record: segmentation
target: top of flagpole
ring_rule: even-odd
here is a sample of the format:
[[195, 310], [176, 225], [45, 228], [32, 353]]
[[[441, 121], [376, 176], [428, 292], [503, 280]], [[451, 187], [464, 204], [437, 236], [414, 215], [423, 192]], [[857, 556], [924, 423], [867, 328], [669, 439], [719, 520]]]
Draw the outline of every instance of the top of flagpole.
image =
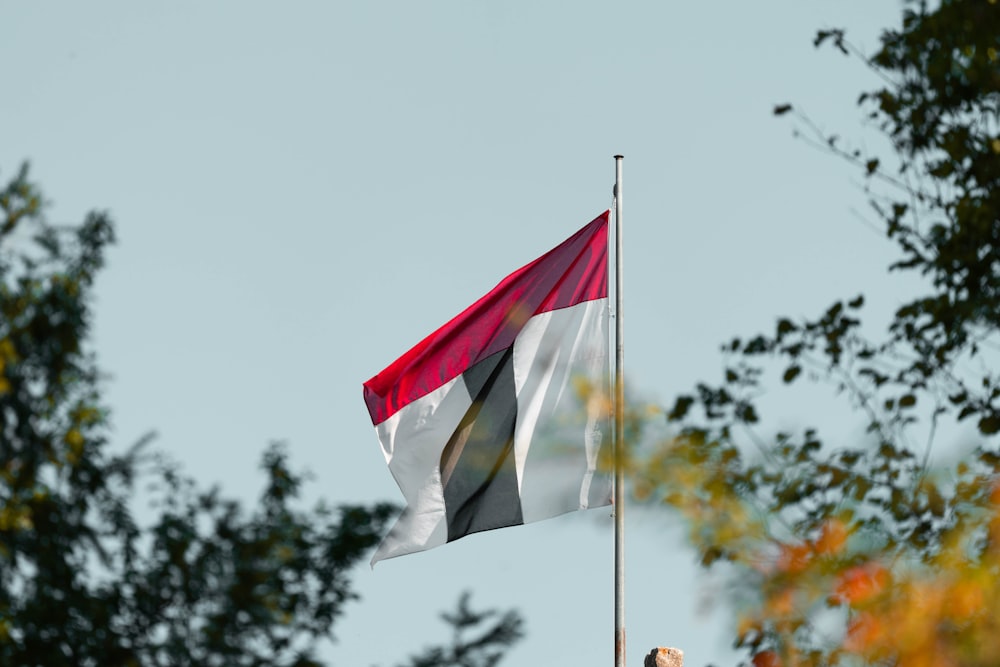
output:
[[[619, 183], [621, 175], [620, 171], [624, 156], [620, 154], [617, 154], [613, 156], [616, 166], [616, 181], [613, 190], [613, 195], [617, 200], [618, 194]], [[616, 218], [620, 212], [617, 207], [615, 212]]]

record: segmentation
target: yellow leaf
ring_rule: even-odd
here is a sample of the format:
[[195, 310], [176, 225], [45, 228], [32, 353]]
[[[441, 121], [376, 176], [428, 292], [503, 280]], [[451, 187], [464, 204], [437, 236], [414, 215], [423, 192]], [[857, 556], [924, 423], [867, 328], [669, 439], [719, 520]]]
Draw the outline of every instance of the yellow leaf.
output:
[[848, 536], [848, 531], [845, 525], [839, 519], [834, 519], [827, 522], [823, 527], [820, 535], [816, 542], [815, 547], [818, 554], [823, 555], [833, 555], [842, 551]]
[[75, 466], [79, 461], [83, 454], [85, 439], [78, 429], [73, 428], [64, 436], [64, 440], [68, 446], [69, 450], [66, 456], [66, 460], [71, 466]]
[[986, 611], [984, 594], [979, 581], [963, 580], [954, 585], [948, 597], [950, 614], [957, 620], [965, 620]]
[[69, 446], [75, 448], [84, 446], [84, 438], [78, 429], [74, 428], [65, 434], [64, 440]]

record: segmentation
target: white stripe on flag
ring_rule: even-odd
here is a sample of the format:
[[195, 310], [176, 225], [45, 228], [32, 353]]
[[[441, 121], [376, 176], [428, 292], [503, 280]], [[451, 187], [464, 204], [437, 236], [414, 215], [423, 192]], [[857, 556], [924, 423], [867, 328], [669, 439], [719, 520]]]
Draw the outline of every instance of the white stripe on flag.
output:
[[444, 544], [447, 540], [447, 527], [444, 498], [439, 466], [440, 457], [448, 435], [454, 432], [472, 403], [461, 376], [420, 399], [409, 404], [375, 427], [388, 465], [408, 505], [372, 558], [371, 564], [384, 559], [424, 550]]
[[611, 476], [606, 473], [597, 473], [599, 447], [610, 434], [608, 344], [609, 316], [607, 299], [599, 299], [540, 314], [530, 319], [514, 343], [514, 374], [518, 405], [515, 432], [515, 455], [523, 519], [527, 523], [552, 517], [567, 512], [606, 505], [611, 501]]

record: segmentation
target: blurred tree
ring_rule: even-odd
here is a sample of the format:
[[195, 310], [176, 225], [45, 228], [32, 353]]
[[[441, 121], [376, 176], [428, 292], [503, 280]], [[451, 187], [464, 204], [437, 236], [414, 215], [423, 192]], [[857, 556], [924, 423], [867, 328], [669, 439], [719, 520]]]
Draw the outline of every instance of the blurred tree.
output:
[[[454, 613], [441, 613], [442, 619], [452, 628], [453, 636], [451, 645], [446, 647], [433, 646], [410, 658], [402, 667], [494, 667], [499, 664], [508, 648], [523, 637], [523, 620], [515, 611], [507, 611], [491, 624], [490, 620], [498, 615], [497, 610], [473, 611], [469, 605], [470, 593], [465, 593], [460, 598]], [[480, 628], [487, 623], [485, 630]]]
[[[1000, 342], [1000, 4], [995, 0], [944, 0], [933, 3], [905, 1], [900, 28], [884, 31], [875, 55], [860, 55], [840, 29], [819, 32], [815, 41], [858, 56], [880, 76], [885, 85], [861, 95], [859, 105], [890, 145], [887, 155], [866, 154], [818, 131], [817, 126], [787, 103], [775, 107], [775, 114], [793, 114], [807, 140], [857, 165], [865, 176], [871, 205], [901, 254], [890, 269], [919, 273], [923, 291], [896, 311], [885, 335], [872, 340], [861, 328], [862, 296], [838, 302], [813, 319], [779, 318], [773, 333], [733, 340], [723, 348], [728, 361], [723, 381], [678, 398], [667, 416], [674, 435], [632, 462], [636, 494], [645, 500], [666, 502], [681, 511], [705, 565], [722, 564], [734, 577], [738, 615], [736, 644], [756, 667], [784, 665], [952, 665], [966, 667], [1000, 664], [1000, 376], [997, 365]], [[774, 434], [762, 426], [759, 396], [770, 381], [792, 385], [809, 380], [832, 383], [865, 421], [870, 442], [840, 450], [824, 443], [816, 429]], [[930, 448], [944, 422], [976, 424], [979, 446], [950, 469], [932, 465]]]
[[[393, 509], [390, 505], [324, 507], [302, 512], [294, 507], [303, 479], [291, 471], [283, 448], [272, 446], [262, 458], [267, 482], [259, 502], [248, 511], [215, 489], [200, 489], [161, 456], [147, 454], [145, 440], [121, 455], [108, 450], [108, 412], [101, 403], [98, 370], [88, 345], [91, 288], [114, 232], [106, 213], [92, 213], [77, 227], [56, 227], [44, 221], [42, 196], [24, 168], [0, 192], [0, 548], [0, 665], [56, 667], [62, 665], [320, 665], [314, 653], [319, 640], [331, 637], [333, 624], [354, 595], [348, 576], [350, 568], [376, 544]], [[133, 486], [140, 479], [154, 482], [148, 521], [135, 518]], [[510, 645], [519, 637], [517, 616], [503, 616], [493, 648]], [[465, 625], [470, 618], [463, 602], [458, 619]]]

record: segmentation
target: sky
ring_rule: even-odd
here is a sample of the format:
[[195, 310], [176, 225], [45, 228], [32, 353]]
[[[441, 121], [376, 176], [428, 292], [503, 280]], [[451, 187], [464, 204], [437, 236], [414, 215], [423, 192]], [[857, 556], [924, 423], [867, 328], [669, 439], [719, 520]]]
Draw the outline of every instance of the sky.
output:
[[[697, 381], [720, 375], [720, 342], [771, 327], [777, 315], [812, 315], [835, 299], [865, 291], [876, 312], [890, 310], [898, 292], [884, 270], [892, 250], [865, 222], [863, 184], [857, 172], [794, 137], [792, 122], [770, 113], [776, 103], [792, 102], [829, 132], [865, 137], [855, 99], [876, 81], [861, 63], [811, 44], [819, 28], [846, 27], [855, 44], [870, 52], [881, 29], [899, 22], [900, 2], [879, 0], [771, 0], [711, 3], [453, 0], [342, 2], [20, 2], [0, 0], [0, 58], [5, 70], [0, 107], [0, 178], [8, 178], [25, 159], [50, 200], [49, 221], [75, 223], [93, 208], [111, 211], [119, 237], [96, 289], [94, 342], [113, 415], [115, 446], [124, 448], [147, 433], [195, 478], [251, 502], [261, 490], [260, 455], [270, 441], [287, 442], [293, 467], [310, 472], [308, 502], [355, 503], [402, 500], [386, 468], [362, 398], [361, 384], [517, 268], [551, 248], [611, 205], [615, 154], [623, 154], [625, 370], [629, 394], [666, 405]], [[358, 568], [353, 578], [360, 594], [323, 653], [334, 665], [393, 665], [427, 644], [449, 638], [437, 615], [469, 589], [475, 605], [519, 608], [529, 631], [504, 664], [611, 664], [613, 655], [612, 520], [606, 508], [473, 536], [434, 550]], [[682, 648], [688, 665], [734, 664], [723, 584], [701, 572], [679, 526], [659, 507], [626, 506], [626, 613], [629, 665], [658, 645]], [[773, 406], [790, 426], [806, 424], [808, 403], [794, 401]]]

